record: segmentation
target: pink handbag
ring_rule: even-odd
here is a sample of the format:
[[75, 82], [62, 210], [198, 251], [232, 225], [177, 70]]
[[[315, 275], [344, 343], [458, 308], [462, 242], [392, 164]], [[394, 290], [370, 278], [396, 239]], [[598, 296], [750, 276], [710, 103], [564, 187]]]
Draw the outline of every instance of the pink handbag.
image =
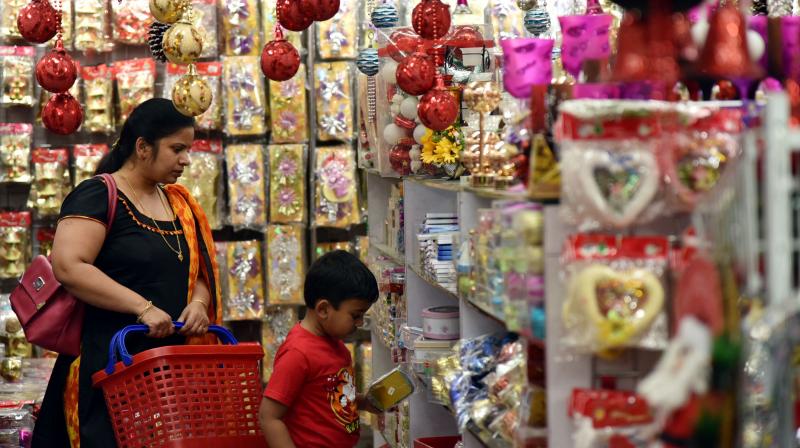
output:
[[[11, 306], [21, 323], [28, 341], [49, 350], [62, 354], [77, 356], [80, 354], [81, 337], [84, 318], [84, 303], [67, 292], [56, 279], [49, 259], [39, 254], [34, 259], [21, 278], [18, 285], [10, 295]], [[97, 176], [104, 180], [108, 190], [107, 234], [110, 232], [115, 215], [118, 195], [116, 184], [112, 176], [107, 173]]]

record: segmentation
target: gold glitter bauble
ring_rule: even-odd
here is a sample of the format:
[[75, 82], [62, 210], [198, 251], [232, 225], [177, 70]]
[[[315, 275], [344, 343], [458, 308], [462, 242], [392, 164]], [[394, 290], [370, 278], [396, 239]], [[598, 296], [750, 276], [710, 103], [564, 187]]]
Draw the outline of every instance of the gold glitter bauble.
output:
[[192, 24], [182, 21], [176, 23], [170, 27], [164, 35], [163, 40], [163, 47], [164, 53], [169, 61], [178, 64], [189, 64], [194, 62], [200, 57], [203, 47], [202, 37], [196, 28]]
[[189, 116], [199, 116], [208, 110], [212, 102], [213, 94], [207, 81], [197, 74], [193, 64], [188, 74], [180, 78], [176, 83], [172, 91], [172, 100], [177, 110], [183, 114]]
[[500, 90], [496, 83], [485, 81], [476, 81], [467, 85], [463, 93], [463, 99], [468, 108], [476, 112], [483, 113], [489, 113], [496, 109], [502, 100], [502, 95]]
[[154, 18], [159, 22], [167, 24], [171, 24], [177, 22], [182, 16], [189, 3], [187, 0], [150, 0], [149, 5], [150, 11]]

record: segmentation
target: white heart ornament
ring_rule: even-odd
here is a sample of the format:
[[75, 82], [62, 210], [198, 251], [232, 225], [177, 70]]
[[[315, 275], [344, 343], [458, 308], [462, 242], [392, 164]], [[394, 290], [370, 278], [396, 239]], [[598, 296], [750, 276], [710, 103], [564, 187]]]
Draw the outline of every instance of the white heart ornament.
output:
[[583, 160], [578, 171], [578, 177], [587, 205], [601, 223], [617, 227], [626, 227], [632, 224], [651, 202], [659, 190], [659, 168], [655, 156], [649, 151], [632, 151], [618, 152], [607, 150], [586, 150], [583, 155]]

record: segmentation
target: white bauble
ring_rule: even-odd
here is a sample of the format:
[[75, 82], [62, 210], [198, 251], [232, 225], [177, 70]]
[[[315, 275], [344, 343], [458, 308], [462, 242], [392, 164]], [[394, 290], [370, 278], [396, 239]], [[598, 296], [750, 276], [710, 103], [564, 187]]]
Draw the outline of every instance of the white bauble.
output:
[[410, 151], [409, 150], [409, 155], [412, 161], [419, 161], [421, 158], [421, 151], [419, 145], [414, 145]]
[[418, 115], [417, 111], [419, 102], [415, 96], [409, 96], [403, 100], [400, 106], [400, 112], [404, 117], [412, 119], [416, 119]]
[[425, 135], [428, 130], [424, 125], [419, 125], [414, 129], [413, 134], [414, 141], [420, 144], [423, 144], [422, 139]]
[[709, 29], [709, 24], [707, 20], [701, 20], [692, 26], [691, 31], [692, 38], [695, 44], [699, 47], [704, 46], [708, 33]]
[[401, 139], [405, 136], [405, 131], [394, 123], [390, 123], [384, 128], [383, 135], [384, 139], [386, 143], [393, 146], [398, 144]]
[[750, 57], [752, 61], [758, 61], [764, 54], [766, 48], [764, 40], [759, 33], [753, 30], [748, 30], [747, 35], [747, 45]]
[[393, 60], [389, 60], [385, 62], [380, 71], [380, 76], [388, 83], [392, 84], [396, 84], [397, 80], [396, 77], [396, 73], [398, 64]]
[[410, 164], [411, 171], [414, 173], [417, 173], [422, 167], [422, 162], [417, 160], [412, 160]]

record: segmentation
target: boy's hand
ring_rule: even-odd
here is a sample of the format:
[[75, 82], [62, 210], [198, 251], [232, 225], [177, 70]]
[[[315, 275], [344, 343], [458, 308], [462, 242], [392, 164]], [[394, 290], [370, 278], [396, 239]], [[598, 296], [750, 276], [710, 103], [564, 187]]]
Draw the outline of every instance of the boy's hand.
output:
[[[376, 407], [367, 399], [365, 395], [359, 394], [357, 397], [357, 406], [359, 410], [367, 411], [367, 412], [378, 415], [385, 413]], [[392, 408], [385, 412], [393, 412], [397, 408]]]

